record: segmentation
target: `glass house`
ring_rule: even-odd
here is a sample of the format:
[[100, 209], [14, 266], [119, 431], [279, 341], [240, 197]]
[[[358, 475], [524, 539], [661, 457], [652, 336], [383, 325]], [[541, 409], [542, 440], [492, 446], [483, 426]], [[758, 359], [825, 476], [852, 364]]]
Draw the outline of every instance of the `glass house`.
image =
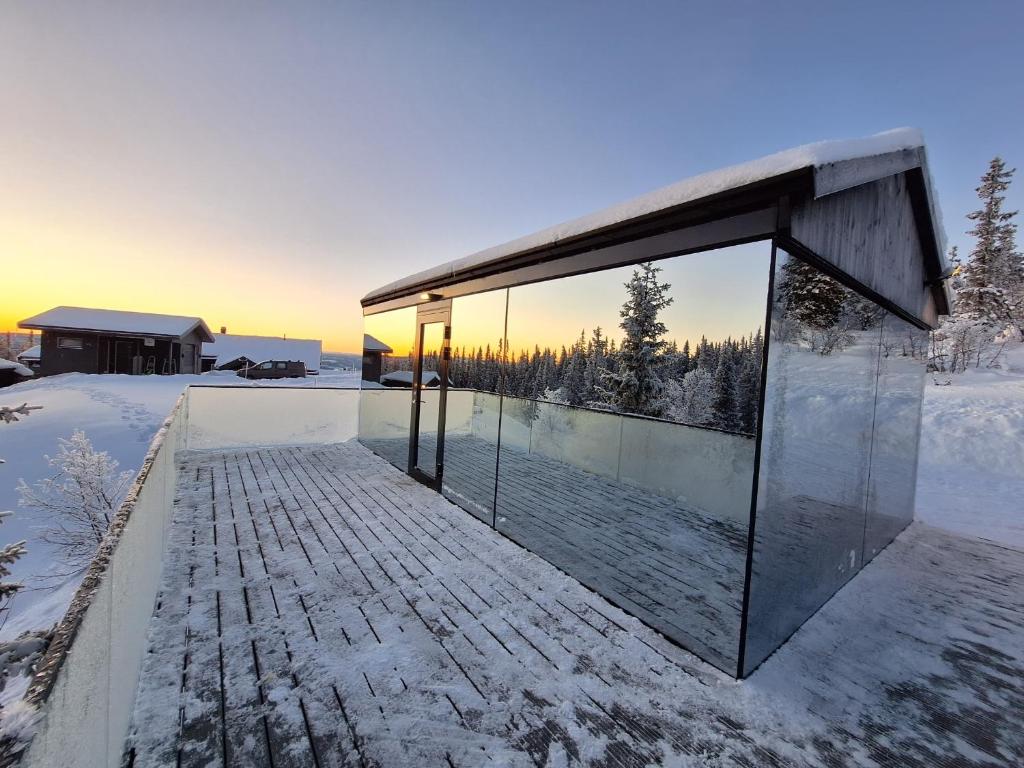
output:
[[810, 145], [691, 179], [618, 206], [394, 282], [363, 298], [365, 333], [391, 351], [363, 377], [358, 438], [364, 445], [523, 547], [539, 555], [680, 645], [738, 678], [746, 677], [912, 520], [928, 329], [949, 309], [942, 235], [920, 135], [910, 129], [858, 140]]

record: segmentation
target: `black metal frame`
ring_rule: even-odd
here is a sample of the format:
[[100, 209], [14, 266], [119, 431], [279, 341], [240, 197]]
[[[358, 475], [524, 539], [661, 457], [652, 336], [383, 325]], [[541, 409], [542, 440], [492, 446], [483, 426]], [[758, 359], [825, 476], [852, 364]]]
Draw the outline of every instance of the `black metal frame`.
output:
[[[444, 436], [448, 382], [448, 364], [450, 357], [451, 315], [451, 299], [421, 305], [417, 308], [414, 365], [411, 393], [411, 410], [408, 461], [408, 472], [410, 476], [439, 491], [443, 480]], [[423, 386], [422, 382], [424, 343], [424, 326], [438, 323], [443, 325], [443, 340], [439, 363], [440, 383], [438, 387], [439, 399], [437, 433], [437, 447], [435, 453], [435, 464], [433, 477], [419, 467], [419, 432]]]

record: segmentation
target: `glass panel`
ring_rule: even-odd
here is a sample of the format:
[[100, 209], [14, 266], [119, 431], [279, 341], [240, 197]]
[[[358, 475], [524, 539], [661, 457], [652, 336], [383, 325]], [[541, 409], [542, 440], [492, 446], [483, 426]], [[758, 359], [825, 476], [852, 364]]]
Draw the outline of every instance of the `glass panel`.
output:
[[504, 341], [507, 289], [477, 295], [455, 298], [452, 303], [450, 381], [447, 399], [445, 426], [445, 457], [442, 491], [450, 499], [489, 524], [493, 524], [493, 514], [498, 444], [498, 432], [501, 410], [500, 383]]
[[781, 252], [777, 253], [765, 398], [744, 673], [749, 673], [861, 567], [882, 310], [815, 268]]
[[418, 388], [420, 406], [419, 413], [416, 467], [430, 478], [436, 477], [437, 467], [438, 433], [439, 415], [442, 392], [441, 387], [441, 358], [444, 342], [444, 323], [440, 322], [422, 323], [421, 355], [421, 382]]
[[882, 325], [881, 347], [866, 524], [864, 538], [864, 561], [869, 561], [913, 520], [921, 413], [928, 349], [928, 333], [887, 312]]
[[496, 524], [500, 530], [703, 657], [734, 674], [736, 666], [754, 462], [754, 444], [771, 248], [765, 243], [718, 250], [509, 289], [506, 393], [502, 405]]
[[407, 472], [411, 413], [411, 391], [413, 364], [413, 347], [416, 329], [416, 307], [409, 307], [364, 317], [364, 349], [360, 400], [359, 441], [402, 470]]

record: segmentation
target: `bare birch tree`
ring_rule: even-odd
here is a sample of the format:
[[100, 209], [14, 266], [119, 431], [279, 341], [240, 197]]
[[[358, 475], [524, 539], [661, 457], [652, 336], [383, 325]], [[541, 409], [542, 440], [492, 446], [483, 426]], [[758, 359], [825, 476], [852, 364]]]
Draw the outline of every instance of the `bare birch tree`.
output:
[[77, 429], [69, 439], [60, 439], [57, 456], [45, 458], [56, 473], [29, 486], [23, 479], [19, 481], [20, 506], [37, 512], [45, 521], [40, 539], [54, 546], [65, 562], [77, 572], [85, 569], [107, 531], [112, 518], [130, 486], [132, 476], [131, 472], [117, 472], [119, 463], [105, 451], [96, 451], [83, 431]]

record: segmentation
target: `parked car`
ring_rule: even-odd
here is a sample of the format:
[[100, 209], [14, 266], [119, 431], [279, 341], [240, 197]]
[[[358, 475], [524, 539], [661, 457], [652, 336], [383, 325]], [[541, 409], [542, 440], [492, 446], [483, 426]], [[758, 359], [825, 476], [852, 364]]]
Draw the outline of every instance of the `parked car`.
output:
[[271, 360], [259, 363], [255, 365], [238, 370], [236, 375], [249, 379], [265, 379], [298, 378], [306, 377], [307, 373], [304, 361], [289, 361]]

